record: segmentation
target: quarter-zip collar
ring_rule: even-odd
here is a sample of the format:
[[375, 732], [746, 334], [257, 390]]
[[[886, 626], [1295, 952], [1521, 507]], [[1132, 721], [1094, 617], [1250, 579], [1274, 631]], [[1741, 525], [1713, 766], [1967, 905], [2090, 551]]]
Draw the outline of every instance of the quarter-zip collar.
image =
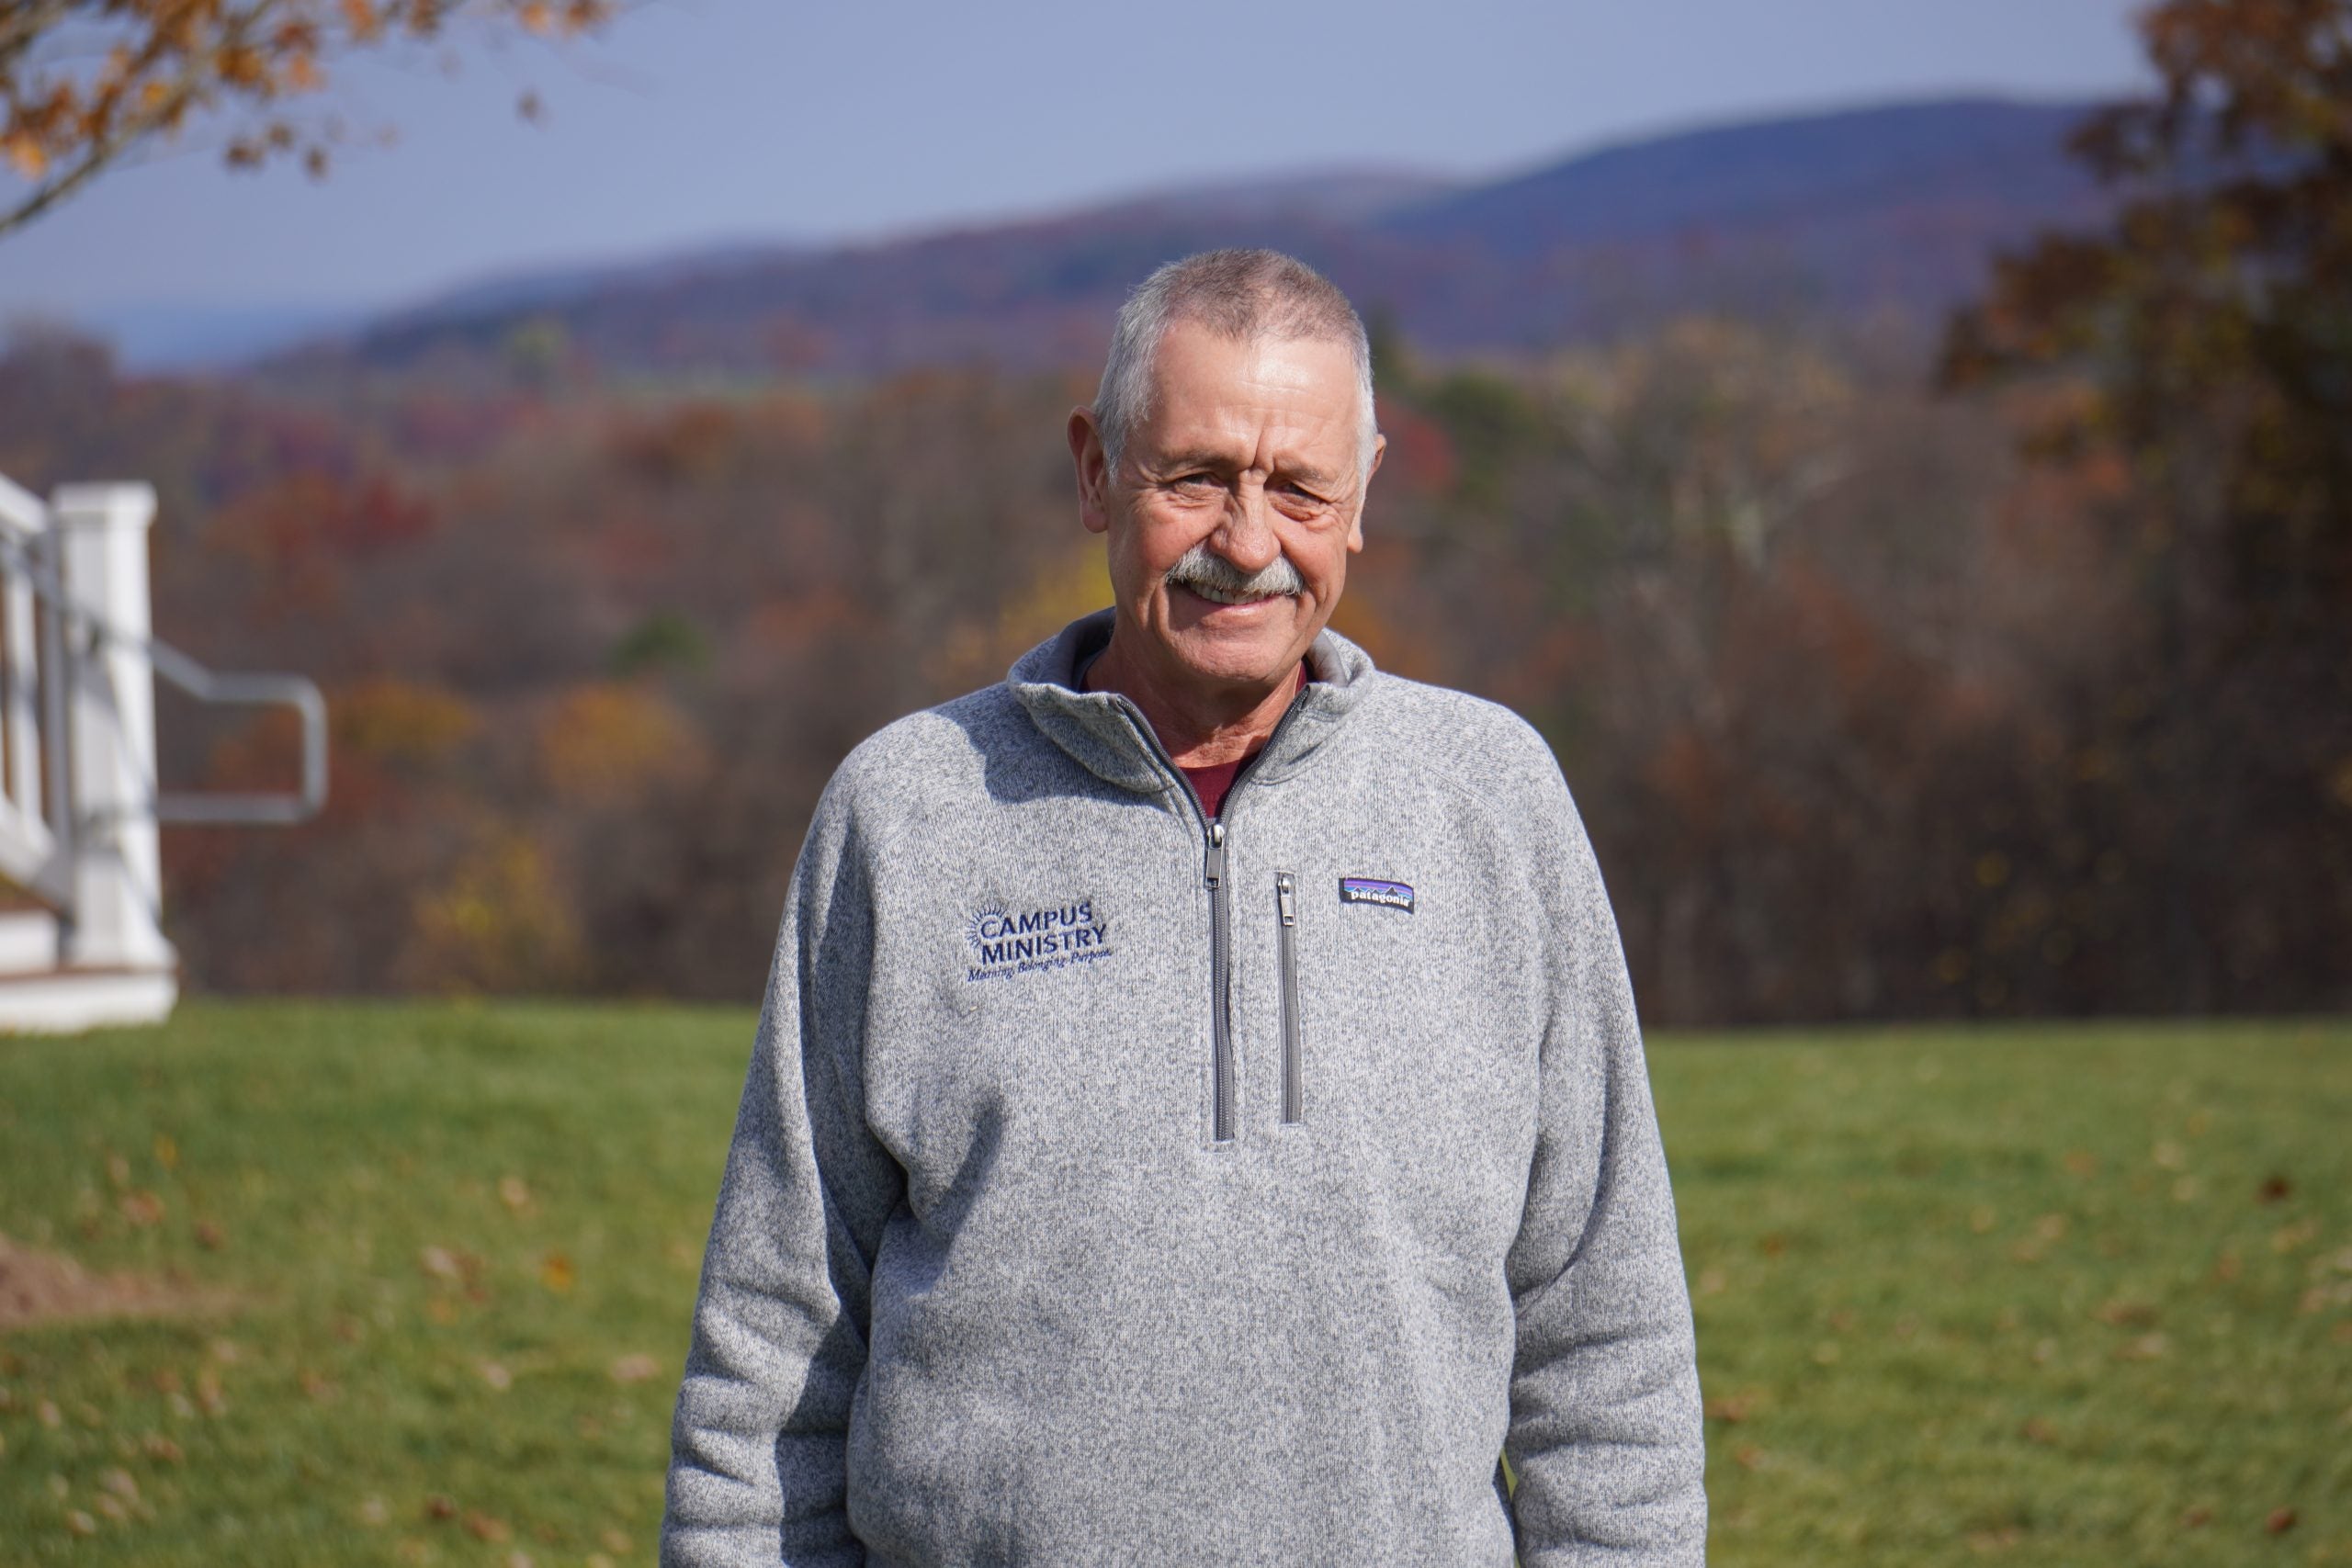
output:
[[[1080, 618], [1017, 660], [1007, 675], [1007, 685], [1040, 731], [1081, 765], [1114, 784], [1142, 795], [1184, 788], [1138, 706], [1120, 693], [1077, 691], [1076, 671], [1082, 662], [1109, 641], [1115, 613], [1107, 608]], [[1278, 783], [1300, 771], [1365, 694], [1374, 666], [1362, 648], [1326, 627], [1315, 639], [1306, 656], [1311, 678], [1248, 770], [1250, 783]]]

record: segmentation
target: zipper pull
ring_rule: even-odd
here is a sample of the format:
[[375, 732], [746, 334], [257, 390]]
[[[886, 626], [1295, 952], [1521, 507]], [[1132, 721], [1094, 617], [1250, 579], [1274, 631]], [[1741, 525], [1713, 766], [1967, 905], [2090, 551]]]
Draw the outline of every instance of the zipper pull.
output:
[[1296, 922], [1295, 878], [1291, 873], [1278, 873], [1277, 879], [1278, 903], [1281, 922], [1283, 927], [1295, 927]]
[[1213, 890], [1219, 886], [1223, 878], [1225, 867], [1225, 829], [1222, 822], [1211, 822], [1208, 827], [1204, 867], [1205, 884]]

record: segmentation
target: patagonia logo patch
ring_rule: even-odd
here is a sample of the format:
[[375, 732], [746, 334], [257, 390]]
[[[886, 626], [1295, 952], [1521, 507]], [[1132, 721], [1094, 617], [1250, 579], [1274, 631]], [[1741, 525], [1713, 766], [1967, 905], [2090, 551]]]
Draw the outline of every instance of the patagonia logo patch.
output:
[[1111, 953], [1108, 921], [1098, 914], [1091, 897], [1035, 908], [1011, 908], [1001, 902], [991, 902], [973, 911], [967, 920], [964, 933], [971, 956], [967, 983], [1062, 968], [1103, 958]]
[[1343, 904], [1372, 904], [1412, 913], [1416, 894], [1410, 885], [1382, 879], [1361, 877], [1342, 877], [1340, 884], [1340, 898]]

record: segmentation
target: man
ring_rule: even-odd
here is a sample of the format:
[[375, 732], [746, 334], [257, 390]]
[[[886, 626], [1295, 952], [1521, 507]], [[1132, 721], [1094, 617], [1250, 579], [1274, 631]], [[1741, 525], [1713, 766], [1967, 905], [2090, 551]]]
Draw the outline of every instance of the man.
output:
[[1162, 267], [1124, 310], [1096, 403], [1069, 420], [1084, 526], [1105, 536], [1115, 603], [1023, 656], [1001, 684], [891, 724], [851, 753], [820, 802], [787, 900], [707, 1253], [676, 1422], [662, 1556], [666, 1564], [1507, 1563], [1697, 1563], [1702, 1559], [1702, 1418], [1670, 1193], [1615, 925], [1575, 807], [1544, 742], [1502, 707], [1375, 671], [1362, 650], [1328, 629], [1380, 456], [1363, 328], [1343, 297], [1310, 268], [1270, 252], [1216, 252]]

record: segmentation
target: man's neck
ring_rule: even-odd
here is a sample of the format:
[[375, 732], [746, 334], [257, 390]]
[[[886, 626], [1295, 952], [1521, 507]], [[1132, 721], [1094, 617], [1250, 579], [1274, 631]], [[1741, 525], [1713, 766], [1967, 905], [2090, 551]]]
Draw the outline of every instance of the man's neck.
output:
[[1303, 665], [1295, 662], [1265, 689], [1227, 688], [1207, 691], [1159, 677], [1125, 658], [1115, 631], [1110, 643], [1084, 671], [1081, 689], [1091, 692], [1116, 692], [1135, 702], [1178, 767], [1203, 768], [1240, 760], [1262, 746], [1287, 710], [1302, 683]]

